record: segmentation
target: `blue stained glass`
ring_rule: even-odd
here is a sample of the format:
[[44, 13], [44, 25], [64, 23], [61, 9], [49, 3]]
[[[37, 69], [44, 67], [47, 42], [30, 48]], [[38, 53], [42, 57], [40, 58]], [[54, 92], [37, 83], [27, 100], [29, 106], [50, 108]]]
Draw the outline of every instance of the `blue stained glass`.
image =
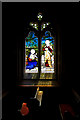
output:
[[43, 40], [53, 40], [54, 42], [54, 39], [51, 35], [50, 31], [46, 31], [45, 34], [44, 38], [43, 36], [42, 39]]
[[42, 40], [42, 44], [45, 44], [45, 40]]
[[28, 37], [26, 39], [26, 47], [29, 48], [27, 47], [32, 48], [33, 47], [34, 48], [38, 48], [38, 38], [36, 37], [34, 32], [30, 32], [28, 35]]
[[[45, 44], [45, 41], [47, 40], [42, 40], [42, 44]], [[50, 43], [54, 44], [54, 40], [51, 40]]]
[[34, 32], [30, 32], [29, 35], [31, 38], [34, 38], [35, 34], [34, 36], [35, 33]]
[[38, 64], [37, 63], [36, 61], [32, 62], [28, 62], [28, 66], [27, 64], [26, 69], [32, 70], [30, 69], [36, 68], [34, 67]]
[[50, 31], [46, 31], [45, 34], [45, 36], [49, 36], [47, 37], [51, 36], [51, 35]]

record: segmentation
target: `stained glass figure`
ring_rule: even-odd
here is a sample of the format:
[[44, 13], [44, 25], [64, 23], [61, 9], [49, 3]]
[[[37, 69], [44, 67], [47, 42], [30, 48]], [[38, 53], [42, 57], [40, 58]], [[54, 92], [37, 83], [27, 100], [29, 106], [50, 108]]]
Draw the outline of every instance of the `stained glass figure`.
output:
[[27, 35], [29, 36], [25, 38], [25, 73], [38, 73], [38, 38], [36, 37], [34, 32], [31, 32]]
[[51, 35], [50, 31], [46, 31], [45, 34], [46, 35], [42, 37], [42, 41], [41, 44], [42, 48], [41, 53], [41, 73], [54, 73], [54, 55], [55, 51], [54, 44], [54, 39]]

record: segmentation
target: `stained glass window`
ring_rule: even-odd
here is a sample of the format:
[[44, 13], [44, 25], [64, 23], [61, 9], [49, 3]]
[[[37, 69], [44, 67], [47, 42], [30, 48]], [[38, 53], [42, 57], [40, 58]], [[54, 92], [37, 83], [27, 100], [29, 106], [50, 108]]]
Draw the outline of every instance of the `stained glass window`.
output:
[[41, 70], [40, 79], [55, 79], [55, 77], [56, 69], [55, 71], [56, 64], [55, 59], [56, 61], [56, 55], [55, 44], [55, 40], [53, 36], [52, 36], [50, 31], [46, 31], [44, 35], [41, 39]]
[[41, 46], [41, 73], [54, 73], [54, 48], [55, 50], [54, 45], [54, 38], [50, 35], [52, 34], [48, 31], [46, 31], [45, 34], [46, 35], [42, 37]]
[[28, 35], [25, 39], [25, 67], [26, 79], [55, 79], [56, 71], [56, 56], [55, 43], [55, 39], [53, 35], [50, 33], [52, 32], [45, 29], [50, 25], [50, 22], [42, 22], [41, 24], [41, 21], [43, 17], [41, 13], [39, 13], [37, 17], [38, 17], [38, 22], [30, 22], [30, 26], [32, 26], [32, 28], [36, 30], [37, 35], [35, 35], [35, 32], [31, 31], [30, 31]]
[[28, 37], [25, 38], [25, 73], [38, 73], [38, 39], [35, 35], [35, 33], [31, 31], [30, 33], [29, 31]]

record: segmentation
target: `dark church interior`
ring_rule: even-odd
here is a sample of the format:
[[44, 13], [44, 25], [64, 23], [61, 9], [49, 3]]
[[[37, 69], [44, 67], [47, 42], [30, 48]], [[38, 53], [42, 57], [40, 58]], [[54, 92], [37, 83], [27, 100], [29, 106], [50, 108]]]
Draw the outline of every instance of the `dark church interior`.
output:
[[[80, 4], [77, 2], [73, 3], [46, 2], [12, 2], [4, 2], [2, 5], [2, 120], [36, 120], [42, 120], [46, 119], [55, 120], [80, 120], [80, 94], [79, 73], [80, 60], [79, 53], [79, 36], [80, 20], [79, 16], [80, 8]], [[43, 15], [43, 21], [50, 22], [51, 24], [53, 36], [56, 36], [56, 78], [54, 79], [46, 79], [48, 80], [39, 79], [35, 80], [35, 79], [28, 80], [23, 78], [23, 66], [24, 62], [23, 58], [24, 54], [24, 39], [27, 35], [30, 30], [34, 30], [37, 34], [36, 30], [32, 29], [29, 25], [29, 23], [33, 21], [37, 21], [37, 17], [36, 16], [40, 11]], [[39, 106], [39, 102], [38, 100], [34, 98], [37, 90], [38, 89], [43, 92], [41, 104], [41, 106]], [[27, 115], [22, 115], [20, 111], [23, 103], [27, 103], [28, 113]], [[52, 81], [51, 82], [50, 86], [46, 84], [50, 81]], [[44, 29], [49, 29], [50, 31], [49, 27]]]

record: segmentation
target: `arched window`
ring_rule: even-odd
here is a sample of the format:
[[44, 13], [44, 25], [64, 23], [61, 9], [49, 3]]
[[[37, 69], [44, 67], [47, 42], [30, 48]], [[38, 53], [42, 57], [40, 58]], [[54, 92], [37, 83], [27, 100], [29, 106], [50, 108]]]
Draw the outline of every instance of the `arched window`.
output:
[[[43, 14], [39, 13], [38, 16], [37, 15], [39, 21], [36, 23], [31, 22], [30, 24], [33, 28], [37, 30], [37, 34], [36, 35], [34, 31], [30, 31], [28, 35], [25, 39], [25, 78], [28, 79], [55, 79], [56, 69], [56, 63], [55, 65], [56, 58], [55, 60], [56, 56], [55, 43], [55, 39], [53, 35], [52, 35], [50, 30], [46, 30], [47, 26], [49, 26], [50, 23], [48, 22], [44, 24], [43, 22], [41, 25], [41, 20], [43, 16], [41, 15]], [[41, 38], [41, 32], [43, 32], [44, 33]], [[45, 33], [44, 31], [45, 28]]]
[[50, 31], [46, 31], [44, 36], [42, 37], [41, 42], [41, 74], [40, 79], [53, 79], [53, 73], [55, 73], [55, 69], [54, 68], [55, 64], [54, 60], [55, 61], [54, 57], [55, 59], [55, 41], [54, 37], [51, 36], [51, 32]]
[[29, 32], [28, 37], [25, 38], [25, 73], [38, 73], [38, 38], [36, 37], [34, 32]]

